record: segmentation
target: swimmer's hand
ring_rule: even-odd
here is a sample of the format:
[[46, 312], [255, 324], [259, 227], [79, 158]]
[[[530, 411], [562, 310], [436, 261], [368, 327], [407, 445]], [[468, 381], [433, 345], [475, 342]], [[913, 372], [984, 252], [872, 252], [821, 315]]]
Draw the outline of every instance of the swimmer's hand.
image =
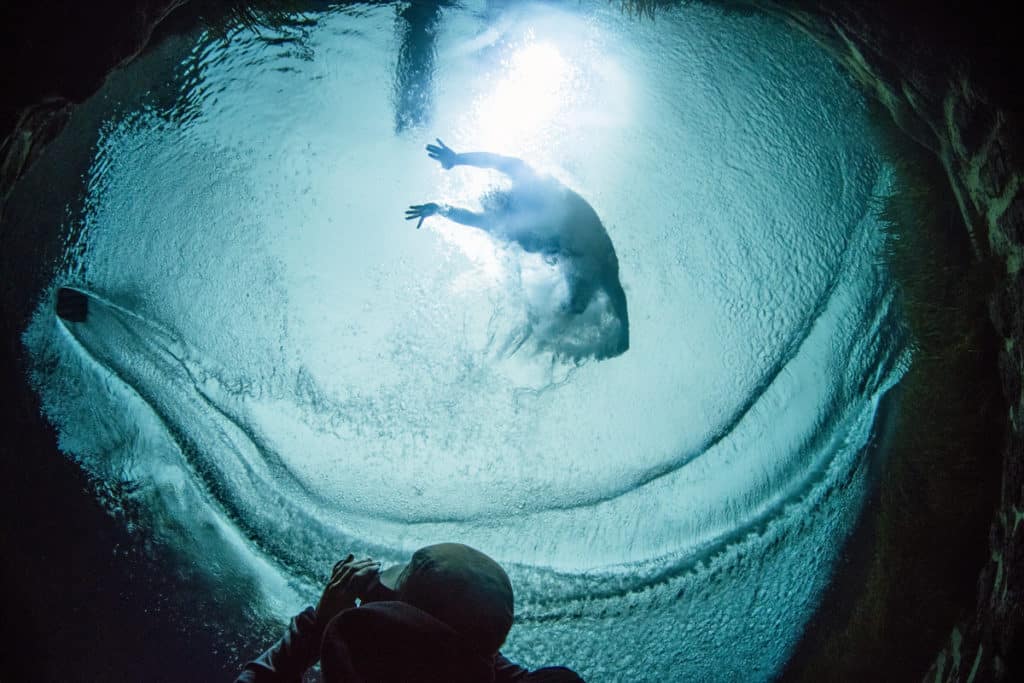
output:
[[335, 564], [331, 577], [316, 608], [316, 623], [321, 633], [330, 620], [343, 610], [353, 608], [358, 595], [364, 592], [379, 574], [381, 564], [369, 558], [357, 560], [350, 553], [346, 558]]
[[427, 203], [420, 205], [412, 205], [405, 211], [405, 220], [412, 220], [419, 218], [416, 228], [419, 229], [426, 217], [432, 216], [441, 213], [442, 207], [436, 203]]
[[426, 148], [429, 157], [438, 161], [445, 170], [451, 169], [456, 164], [458, 155], [452, 149], [447, 146], [438, 138], [436, 138], [437, 145], [428, 144]]

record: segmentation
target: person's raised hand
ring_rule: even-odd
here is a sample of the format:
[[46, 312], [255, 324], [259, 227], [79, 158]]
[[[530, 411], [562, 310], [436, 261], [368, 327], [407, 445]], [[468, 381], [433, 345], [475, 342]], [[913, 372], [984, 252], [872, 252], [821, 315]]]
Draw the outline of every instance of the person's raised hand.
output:
[[357, 596], [365, 591], [379, 573], [380, 563], [368, 558], [357, 560], [350, 553], [346, 558], [338, 562], [333, 568], [331, 577], [316, 608], [316, 619], [321, 632], [340, 611], [354, 607]]
[[405, 220], [411, 220], [420, 219], [415, 228], [419, 229], [426, 217], [432, 216], [438, 214], [441, 209], [439, 204], [431, 202], [419, 205], [412, 205], [405, 211]]
[[438, 161], [444, 169], [449, 170], [455, 165], [457, 154], [437, 137], [437, 145], [429, 144], [426, 147], [429, 157]]

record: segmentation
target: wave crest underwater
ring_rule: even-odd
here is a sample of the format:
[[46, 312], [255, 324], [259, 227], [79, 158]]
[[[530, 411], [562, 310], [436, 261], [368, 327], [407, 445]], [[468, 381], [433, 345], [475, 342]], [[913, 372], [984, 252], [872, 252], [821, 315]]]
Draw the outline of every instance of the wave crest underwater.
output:
[[[104, 122], [89, 174], [85, 210], [71, 222], [66, 262], [25, 334], [35, 385], [65, 450], [100, 481], [131, 482], [115, 495], [146, 500], [145, 534], [183, 527], [182, 556], [251, 570], [264, 589], [257, 599], [270, 618], [282, 619], [316, 595], [316, 584], [339, 555], [352, 551], [396, 562], [421, 545], [451, 539], [477, 546], [506, 565], [516, 587], [518, 619], [506, 652], [526, 663], [565, 662], [593, 680], [766, 680], [781, 668], [817, 602], [866, 493], [867, 445], [880, 398], [903, 375], [909, 352], [879, 255], [884, 239], [873, 209], [889, 178], [868, 133], [863, 98], [816, 45], [776, 22], [693, 5], [660, 14], [656, 23], [587, 2], [566, 4], [470, 3], [428, 17], [432, 43], [424, 48], [396, 6], [360, 6], [302, 15], [283, 27], [199, 36], [172, 69], [177, 95], [169, 105], [140, 100]], [[422, 151], [436, 133], [455, 147], [519, 156], [579, 193], [596, 209], [615, 244], [630, 312], [630, 349], [609, 361], [568, 362], [550, 350], [536, 312], [564, 295], [564, 283], [550, 262], [435, 217], [417, 232], [400, 214], [411, 203], [432, 200], [475, 207], [504, 181], [480, 170], [440, 171]], [[61, 286], [86, 303], [88, 315], [78, 323], [54, 316], [54, 293]]]

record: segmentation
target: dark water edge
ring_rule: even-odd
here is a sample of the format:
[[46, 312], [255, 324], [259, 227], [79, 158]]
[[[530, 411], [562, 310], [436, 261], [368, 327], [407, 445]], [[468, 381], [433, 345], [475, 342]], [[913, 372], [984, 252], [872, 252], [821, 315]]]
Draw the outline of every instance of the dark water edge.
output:
[[[793, 655], [779, 678], [783, 681], [920, 681], [957, 621], [969, 615], [978, 576], [987, 558], [987, 532], [998, 496], [998, 474], [980, 468], [964, 477], [963, 462], [927, 461], [928, 452], [919, 452], [919, 430], [932, 425], [912, 422], [905, 405], [914, 399], [915, 388], [898, 385], [882, 400], [869, 452], [871, 489], [859, 521], [837, 563], [834, 576]], [[976, 453], [993, 453], [979, 440]]]
[[1006, 423], [997, 359], [998, 342], [988, 314], [987, 301], [993, 275], [989, 266], [974, 261], [960, 213], [947, 189], [945, 171], [934, 158], [906, 138], [876, 109], [876, 130], [896, 171], [897, 188], [880, 209], [890, 234], [885, 260], [900, 290], [900, 305], [915, 345], [911, 369], [880, 408], [873, 457], [872, 486], [861, 517], [837, 565], [834, 578], [780, 679], [786, 681], [920, 681], [946, 642], [954, 626], [974, 611], [979, 575], [989, 558], [988, 533], [999, 498], [1000, 470], [992, 459], [1002, 452]]
[[52, 429], [30, 413], [35, 401], [21, 380], [11, 376], [12, 364], [5, 363], [4, 431], [8, 435], [0, 452], [0, 504], [6, 555], [1, 572], [5, 596], [0, 624], [0, 678], [6, 681], [213, 680], [227, 678], [234, 668], [222, 647], [232, 645], [203, 615], [216, 607], [216, 595], [204, 598], [203, 604], [187, 605], [187, 596], [198, 596], [202, 583], [186, 569], [174, 567], [173, 558], [143, 554], [136, 539], [100, 505], [89, 482], [79, 468], [57, 451]]
[[[158, 84], [134, 81], [122, 71], [112, 74], [103, 93], [76, 108], [68, 127], [17, 185], [0, 224], [4, 248], [0, 252], [0, 382], [0, 533], [7, 556], [0, 566], [4, 598], [0, 610], [0, 681], [232, 680], [241, 660], [253, 656], [251, 640], [265, 640], [264, 626], [248, 615], [238, 622], [239, 609], [212, 590], [201, 568], [186, 565], [168, 549], [148, 541], [144, 530], [130, 532], [123, 518], [113, 516], [97, 495], [97, 484], [58, 448], [56, 433], [41, 413], [38, 397], [28, 384], [28, 362], [20, 337], [63, 256], [67, 216], [80, 216], [84, 180], [100, 123], [121, 98], [140, 91], [159, 98]], [[171, 44], [166, 51], [153, 50], [141, 58], [172, 62], [181, 47]]]
[[0, 412], [0, 527], [6, 553], [0, 571], [4, 597], [0, 613], [0, 681], [232, 680], [240, 657], [251, 656], [237, 632], [245, 630], [246, 623], [224, 628], [224, 614], [232, 614], [214, 592], [207, 590], [200, 568], [185, 566], [165, 549], [150, 546], [140, 534], [133, 534], [97, 500], [94, 485], [76, 464], [58, 451], [55, 432], [41, 415], [37, 398], [27, 383], [19, 336], [26, 320], [23, 302], [4, 297], [0, 333], [4, 356], [0, 371], [3, 388]]
[[829, 635], [843, 628], [852, 619], [868, 573], [879, 524], [880, 486], [886, 466], [885, 459], [891, 445], [898, 436], [903, 389], [902, 384], [898, 384], [881, 397], [870, 437], [863, 454], [867, 475], [869, 493], [857, 522], [836, 562], [833, 576], [814, 614], [805, 626], [805, 632], [778, 679], [782, 681], [809, 680], [851, 680], [819, 661], [823, 649], [828, 643]]

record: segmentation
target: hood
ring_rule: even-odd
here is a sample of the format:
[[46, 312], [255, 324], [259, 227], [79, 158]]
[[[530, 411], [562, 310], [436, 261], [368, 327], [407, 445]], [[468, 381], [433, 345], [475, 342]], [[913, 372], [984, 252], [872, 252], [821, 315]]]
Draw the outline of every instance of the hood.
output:
[[404, 602], [386, 601], [369, 603], [359, 607], [343, 611], [327, 625], [321, 647], [321, 664], [325, 683], [380, 683], [414, 681], [425, 683], [493, 683], [494, 655], [482, 656], [472, 651], [452, 628], [424, 611]]

